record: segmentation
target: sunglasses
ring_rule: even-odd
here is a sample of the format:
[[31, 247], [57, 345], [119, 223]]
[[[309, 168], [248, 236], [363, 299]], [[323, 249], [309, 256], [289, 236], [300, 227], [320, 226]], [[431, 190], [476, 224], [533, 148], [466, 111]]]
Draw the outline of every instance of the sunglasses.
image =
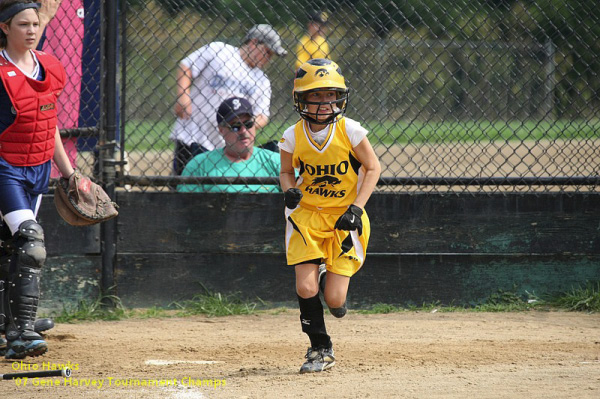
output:
[[255, 121], [253, 120], [249, 120], [243, 123], [230, 124], [226, 124], [226, 127], [233, 132], [237, 133], [238, 132], [242, 130], [242, 126], [243, 126], [247, 129], [252, 129], [250, 128], [254, 127]]

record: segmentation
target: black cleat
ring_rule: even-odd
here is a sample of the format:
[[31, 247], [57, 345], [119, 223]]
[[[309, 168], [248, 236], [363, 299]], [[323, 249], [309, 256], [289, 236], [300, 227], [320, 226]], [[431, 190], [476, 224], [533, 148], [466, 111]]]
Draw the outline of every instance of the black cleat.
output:
[[48, 348], [47, 343], [42, 339], [35, 339], [31, 340], [18, 338], [18, 339], [13, 341], [9, 341], [4, 355], [6, 359], [23, 359], [28, 356], [32, 357], [36, 357], [42, 355], [47, 352]]
[[54, 327], [54, 323], [52, 319], [46, 318], [43, 318], [35, 320], [34, 327], [34, 331], [37, 333], [41, 333], [48, 330], [52, 329]]
[[[34, 331], [39, 334], [45, 331], [52, 329], [54, 326], [53, 320], [46, 318], [37, 319], [34, 324]], [[8, 344], [7, 346], [7, 341], [4, 337], [0, 336], [0, 358], [6, 355]], [[41, 352], [41, 348], [30, 352]], [[0, 335], [4, 333], [4, 331], [0, 331]], [[39, 345], [40, 348], [45, 345]]]
[[321, 347], [316, 349], [311, 347], [309, 348], [305, 357], [307, 359], [305, 363], [301, 366], [300, 373], [307, 373], [320, 372], [329, 369], [335, 365], [335, 360], [334, 353], [332, 348], [325, 348]]

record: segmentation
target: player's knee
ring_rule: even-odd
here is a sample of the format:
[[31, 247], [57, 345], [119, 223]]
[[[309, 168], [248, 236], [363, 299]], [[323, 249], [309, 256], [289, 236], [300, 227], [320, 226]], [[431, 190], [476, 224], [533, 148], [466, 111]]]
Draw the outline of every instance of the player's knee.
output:
[[318, 286], [316, 282], [313, 284], [314, 283], [304, 282], [298, 282], [296, 285], [297, 294], [301, 297], [307, 299], [307, 298], [311, 298], [318, 294]]
[[17, 248], [17, 254], [20, 265], [38, 269], [42, 267], [46, 259], [46, 254], [43, 227], [33, 220], [28, 220], [20, 224], [18, 232], [15, 235], [15, 240]]
[[346, 295], [342, 295], [341, 293], [327, 291], [326, 289], [325, 293], [324, 298], [327, 305], [331, 308], [338, 308], [343, 307], [344, 304], [346, 300]]

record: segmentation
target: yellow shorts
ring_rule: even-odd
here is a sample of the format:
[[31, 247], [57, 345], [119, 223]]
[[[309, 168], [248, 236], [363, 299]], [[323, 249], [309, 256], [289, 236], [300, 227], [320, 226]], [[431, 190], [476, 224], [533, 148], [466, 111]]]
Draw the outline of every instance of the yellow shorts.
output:
[[293, 210], [285, 208], [286, 222], [285, 240], [287, 261], [287, 265], [294, 265], [315, 259], [323, 258], [328, 271], [341, 275], [350, 277], [354, 275], [364, 263], [370, 232], [370, 223], [366, 211], [362, 216], [363, 230], [360, 236], [357, 231], [346, 231], [333, 229], [335, 224], [340, 215], [344, 213], [344, 209], [328, 210], [310, 210], [300, 206]]

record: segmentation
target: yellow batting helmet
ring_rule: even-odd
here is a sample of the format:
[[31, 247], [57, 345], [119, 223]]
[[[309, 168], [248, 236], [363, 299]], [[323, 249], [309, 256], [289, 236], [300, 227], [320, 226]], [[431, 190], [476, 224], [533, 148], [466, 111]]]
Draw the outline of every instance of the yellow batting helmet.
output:
[[[295, 110], [299, 113], [302, 118], [310, 122], [319, 124], [326, 123], [331, 123], [338, 115], [342, 115], [345, 111], [347, 106], [349, 90], [346, 85], [340, 67], [334, 62], [328, 59], [323, 59], [319, 58], [310, 60], [300, 66], [295, 75], [293, 93]], [[335, 101], [324, 103], [313, 103], [306, 100], [306, 94], [315, 91], [323, 91], [328, 90], [335, 91], [337, 94]], [[328, 104], [332, 105], [332, 112], [328, 118], [320, 121], [316, 119], [317, 115], [307, 112], [307, 104]]]

